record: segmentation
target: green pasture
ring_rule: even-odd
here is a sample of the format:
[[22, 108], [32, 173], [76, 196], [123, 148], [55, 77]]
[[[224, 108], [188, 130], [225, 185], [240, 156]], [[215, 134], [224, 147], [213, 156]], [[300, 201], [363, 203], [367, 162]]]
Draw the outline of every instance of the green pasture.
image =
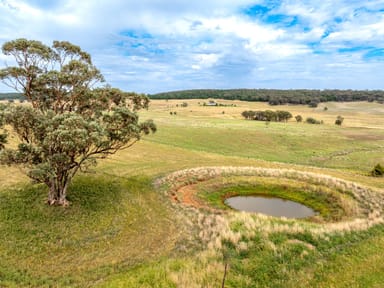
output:
[[[91, 173], [77, 176], [71, 186], [68, 197], [72, 204], [67, 208], [47, 206], [44, 202], [47, 192], [45, 187], [31, 184], [18, 168], [0, 166], [0, 287], [221, 287], [225, 263], [229, 268], [225, 287], [384, 287], [382, 250], [384, 252], [384, 225], [377, 225], [367, 230], [319, 238], [297, 231], [265, 234], [261, 231], [239, 240], [244, 249], [240, 249], [229, 243], [222, 243], [222, 254], [212, 254], [199, 237], [199, 229], [191, 215], [171, 202], [164, 192], [153, 184], [155, 180], [177, 170], [203, 166], [249, 166], [293, 169], [329, 175], [375, 188], [384, 193], [384, 178], [368, 176], [370, 171], [377, 163], [384, 164], [384, 105], [376, 103], [323, 103], [314, 109], [306, 106], [269, 106], [264, 103], [217, 100], [227, 106], [213, 107], [202, 106], [202, 100], [157, 100], [151, 102], [150, 110], [140, 113], [143, 119], [152, 118], [158, 126], [158, 133], [145, 137], [131, 148], [102, 161]], [[245, 110], [267, 110], [288, 110], [295, 116], [312, 117], [325, 122], [321, 125], [298, 123], [293, 119], [285, 123], [266, 123], [241, 119], [241, 112]], [[346, 119], [341, 127], [333, 124], [339, 114]], [[232, 228], [239, 233], [246, 234], [246, 228], [241, 226]], [[313, 207], [326, 210], [328, 205], [312, 203]], [[291, 199], [307, 201], [292, 193]], [[219, 205], [220, 197], [219, 193], [212, 201]], [[202, 217], [208, 217], [209, 211], [200, 211]], [[180, 107], [182, 102], [188, 102], [188, 107]], [[242, 192], [250, 193], [248, 184]]]

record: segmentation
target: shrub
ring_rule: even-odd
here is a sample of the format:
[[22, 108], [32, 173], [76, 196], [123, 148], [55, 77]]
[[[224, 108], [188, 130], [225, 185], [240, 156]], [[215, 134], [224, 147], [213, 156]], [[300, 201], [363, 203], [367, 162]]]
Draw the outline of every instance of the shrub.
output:
[[341, 116], [337, 116], [337, 118], [335, 122], [335, 124], [341, 126], [344, 120], [345, 119]]
[[307, 119], [306, 117], [306, 123], [311, 124], [322, 124], [322, 121], [316, 120], [316, 119], [312, 117], [308, 117]]
[[382, 166], [378, 163], [373, 169], [371, 172], [371, 175], [375, 177], [379, 177], [384, 175], [384, 167]]
[[303, 121], [303, 117], [300, 115], [296, 115], [295, 118], [298, 123]]

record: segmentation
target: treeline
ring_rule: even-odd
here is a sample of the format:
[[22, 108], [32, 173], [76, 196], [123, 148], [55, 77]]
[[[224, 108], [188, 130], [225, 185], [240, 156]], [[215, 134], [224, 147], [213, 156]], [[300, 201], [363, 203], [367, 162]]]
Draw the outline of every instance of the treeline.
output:
[[227, 90], [209, 89], [201, 89], [199, 90], [188, 90], [168, 92], [148, 95], [151, 99], [206, 99], [210, 98], [215, 99], [238, 100], [249, 101], [267, 102], [272, 105], [289, 104], [304, 104], [316, 107], [318, 103], [332, 101], [341, 102], [364, 101], [384, 103], [384, 90], [316, 90], [298, 89], [288, 90], [266, 89], [231, 89]]
[[24, 100], [25, 98], [22, 94], [18, 93], [0, 93], [0, 101], [3, 100]]
[[243, 111], [242, 114], [243, 117], [249, 120], [265, 121], [282, 122], [286, 122], [291, 118], [293, 117], [291, 113], [287, 111], [273, 111], [269, 110], [261, 111], [255, 111], [250, 110], [246, 111]]

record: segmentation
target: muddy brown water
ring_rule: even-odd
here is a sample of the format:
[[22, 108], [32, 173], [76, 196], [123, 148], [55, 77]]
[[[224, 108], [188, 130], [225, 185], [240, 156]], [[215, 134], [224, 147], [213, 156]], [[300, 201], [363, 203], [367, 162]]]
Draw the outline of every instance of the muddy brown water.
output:
[[313, 216], [317, 214], [314, 210], [306, 206], [296, 202], [279, 198], [260, 196], [236, 196], [225, 199], [225, 203], [226, 205], [236, 210], [248, 212], [255, 212], [277, 217], [296, 218], [305, 218]]

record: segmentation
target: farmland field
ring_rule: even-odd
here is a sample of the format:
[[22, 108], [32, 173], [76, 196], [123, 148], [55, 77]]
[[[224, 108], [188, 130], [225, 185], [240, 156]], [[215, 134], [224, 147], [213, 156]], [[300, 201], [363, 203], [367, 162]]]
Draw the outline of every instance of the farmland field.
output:
[[[265, 103], [217, 100], [222, 106], [203, 106], [204, 100], [153, 100], [148, 111], [140, 112], [142, 119], [152, 118], [157, 125], [157, 133], [145, 137], [131, 148], [123, 151], [99, 163], [92, 173], [77, 176], [70, 189], [68, 198], [71, 203], [69, 208], [50, 207], [44, 204], [47, 191], [44, 186], [32, 186], [18, 169], [11, 167], [0, 167], [0, 287], [220, 287], [224, 277], [225, 287], [384, 287], [384, 262], [381, 255], [384, 250], [384, 228], [383, 217], [384, 177], [370, 177], [370, 172], [377, 163], [384, 164], [384, 104], [362, 102], [336, 103], [322, 103], [316, 108], [298, 105], [270, 106]], [[357, 201], [357, 196], [343, 192], [349, 200], [345, 202], [343, 221], [338, 223], [334, 218], [315, 222], [280, 219], [231, 211], [192, 208], [171, 199], [168, 189], [172, 183], [155, 184], [172, 172], [199, 167], [222, 167], [220, 171], [225, 171], [226, 167], [254, 167], [271, 171], [287, 171], [262, 182], [269, 183], [274, 182], [299, 188], [307, 187], [300, 175], [318, 175], [357, 184], [368, 189], [372, 198], [366, 222], [353, 221], [352, 209], [348, 201]], [[304, 118], [313, 117], [325, 123], [320, 125], [295, 122], [294, 118], [285, 123], [244, 120], [240, 113], [245, 110], [268, 110], [285, 110]], [[259, 176], [230, 175], [207, 179], [195, 187], [196, 192], [211, 189], [239, 182], [255, 186]], [[328, 193], [343, 193], [322, 183], [311, 183], [319, 189]], [[345, 118], [343, 124], [337, 127], [334, 123], [338, 114]], [[287, 178], [287, 172], [297, 171], [298, 178]]]

